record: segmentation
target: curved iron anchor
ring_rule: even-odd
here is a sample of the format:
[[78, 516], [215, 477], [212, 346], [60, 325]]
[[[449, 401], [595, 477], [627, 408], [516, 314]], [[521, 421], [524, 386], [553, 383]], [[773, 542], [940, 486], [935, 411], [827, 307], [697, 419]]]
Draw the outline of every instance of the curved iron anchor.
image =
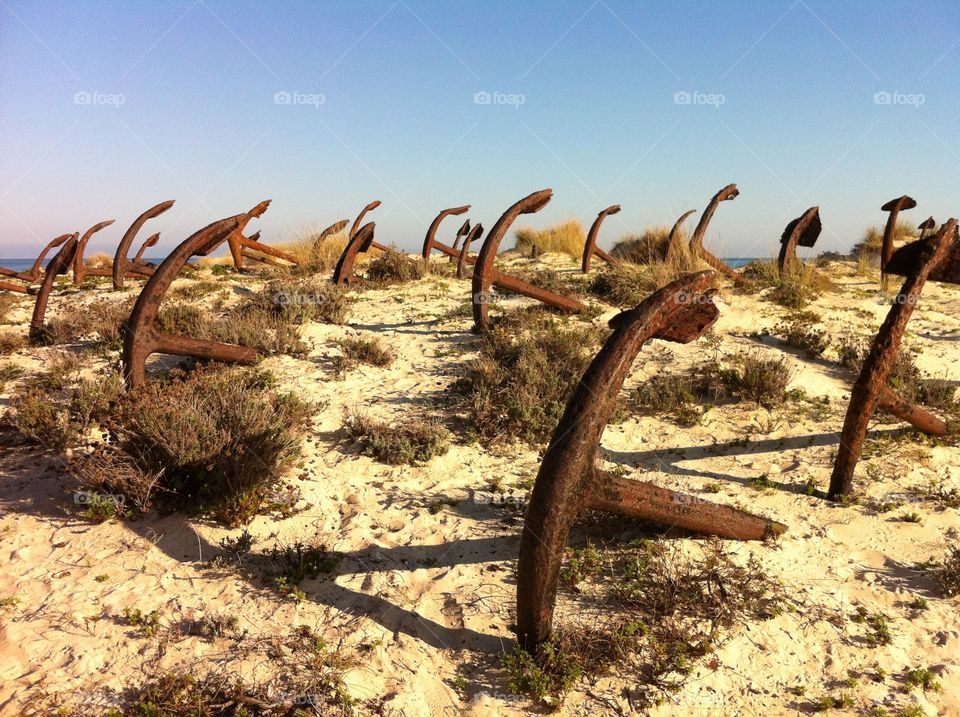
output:
[[676, 259], [681, 250], [682, 242], [682, 226], [686, 219], [698, 210], [692, 209], [682, 214], [675, 222], [669, 233], [665, 255], [665, 261], [669, 263]]
[[778, 273], [781, 278], [785, 277], [797, 259], [795, 250], [798, 245], [807, 248], [814, 246], [822, 230], [822, 226], [819, 214], [819, 207], [815, 206], [805, 211], [802, 215], [787, 224], [781, 236], [781, 246], [778, 258]]
[[918, 225], [918, 227], [921, 231], [919, 238], [921, 240], [925, 239], [929, 235], [930, 231], [936, 227], [936, 222], [932, 216], [928, 217], [928, 218]]
[[[471, 204], [458, 207], [450, 208], [440, 211], [430, 224], [426, 233], [422, 250], [422, 258], [428, 260], [436, 243], [435, 238], [436, 233], [443, 219], [452, 215], [460, 215], [470, 210]], [[458, 237], [462, 235], [459, 231]], [[452, 257], [456, 259], [456, 254]]]
[[703, 245], [706, 230], [720, 202], [735, 199], [739, 194], [736, 184], [729, 184], [714, 195], [702, 215], [690, 240], [689, 246], [691, 254], [695, 257], [700, 258], [713, 268], [738, 284], [748, 283], [741, 275], [734, 271], [718, 258], [706, 249]]
[[233, 363], [253, 363], [260, 355], [258, 349], [162, 333], [158, 324], [159, 307], [166, 293], [186, 262], [194, 255], [207, 255], [227, 240], [233, 232], [242, 231], [250, 220], [263, 214], [271, 202], [266, 199], [248, 212], [214, 222], [190, 236], [173, 250], [156, 269], [139, 295], [130, 317], [124, 326], [122, 359], [124, 374], [128, 388], [135, 389], [146, 383], [146, 360], [152, 353], [163, 353]]
[[[470, 232], [470, 222], [467, 218], [457, 231], [452, 247], [455, 252], [459, 252], [461, 240]], [[452, 262], [454, 257], [449, 257]]]
[[18, 279], [31, 283], [35, 283], [40, 279], [43, 268], [43, 261], [51, 250], [60, 246], [75, 234], [67, 233], [54, 238], [47, 244], [38, 256], [29, 270], [20, 272], [15, 271], [0, 267], [0, 275]]
[[78, 248], [78, 233], [74, 233], [67, 238], [46, 269], [42, 283], [38, 291], [30, 324], [29, 333], [30, 342], [34, 344], [46, 343], [48, 335], [45, 326], [45, 314], [50, 293], [57, 276], [67, 273]]
[[661, 489], [651, 492], [641, 488], [644, 484], [614, 477], [595, 470], [595, 458], [604, 431], [614, 409], [622, 385], [643, 345], [653, 337], [686, 344], [696, 339], [718, 319], [719, 312], [712, 300], [712, 272], [706, 271], [676, 279], [647, 298], [635, 308], [621, 313], [609, 322], [613, 331], [574, 389], [543, 458], [527, 511], [521, 538], [517, 579], [517, 632], [521, 646], [531, 650], [549, 637], [562, 560], [571, 526], [581, 509], [594, 506], [636, 516], [653, 517], [660, 521], [738, 539], [758, 539], [783, 531], [783, 525], [724, 506], [713, 505], [707, 509], [702, 502]]
[[460, 250], [457, 266], [457, 278], [464, 279], [467, 275], [467, 264], [469, 248], [472, 242], [479, 238], [483, 231], [482, 225], [477, 223], [470, 231], [464, 240]]
[[885, 226], [882, 241], [880, 260], [881, 266], [881, 285], [884, 292], [888, 289], [888, 275], [886, 271], [886, 267], [894, 251], [893, 243], [899, 211], [912, 209], [917, 206], [917, 202], [906, 194], [884, 204], [880, 209], [889, 213]]
[[474, 322], [474, 329], [480, 331], [489, 329], [488, 300], [490, 287], [495, 286], [511, 292], [524, 295], [560, 309], [573, 312], [586, 310], [586, 306], [574, 300], [559, 295], [498, 271], [493, 264], [501, 241], [509, 228], [519, 215], [538, 212], [552, 199], [552, 189], [545, 189], [533, 193], [515, 203], [502, 214], [487, 236], [475, 261], [472, 282], [472, 303]]
[[88, 275], [97, 276], [108, 276], [112, 275], [112, 270], [99, 268], [95, 269], [86, 267], [84, 260], [84, 254], [86, 246], [93, 234], [114, 223], [116, 220], [111, 219], [96, 224], [89, 228], [80, 238], [77, 247], [73, 260], [73, 281], [75, 286], [80, 286]]
[[354, 274], [354, 266], [358, 253], [365, 253], [375, 244], [373, 240], [375, 228], [375, 223], [371, 222], [362, 226], [358, 231], [354, 233], [341, 255], [334, 270], [332, 281], [335, 285], [344, 285], [355, 283], [359, 280]]
[[325, 241], [329, 237], [338, 234], [346, 227], [350, 220], [342, 219], [344, 220], [339, 220], [326, 228], [320, 233], [314, 243], [314, 246], [317, 247]]
[[620, 205], [613, 205], [600, 211], [588, 231], [582, 255], [582, 261], [581, 265], [582, 273], [588, 273], [590, 268], [593, 255], [595, 254], [602, 259], [608, 264], [615, 267], [621, 265], [618, 261], [606, 252], [596, 246], [596, 242], [600, 226], [604, 220], [608, 215], [615, 214], [621, 211]]
[[175, 200], [167, 200], [153, 206], [145, 211], [135, 219], [123, 236], [117, 248], [114, 259], [112, 269], [113, 287], [116, 292], [124, 289], [124, 277], [133, 267], [138, 265], [143, 252], [143, 247], [132, 262], [128, 259], [127, 255], [138, 232], [147, 221], [158, 216], [174, 206]]
[[836, 501], [851, 492], [854, 472], [866, 434], [868, 423], [883, 394], [890, 371], [899, 349], [905, 329], [927, 280], [951, 280], [943, 277], [951, 275], [936, 272], [954, 272], [955, 280], [960, 281], [960, 249], [956, 219], [950, 219], [936, 234], [922, 243], [912, 242], [893, 255], [887, 265], [888, 269], [896, 268], [908, 271], [906, 279], [879, 331], [863, 364], [860, 374], [851, 390], [851, 396], [831, 477], [828, 497]]

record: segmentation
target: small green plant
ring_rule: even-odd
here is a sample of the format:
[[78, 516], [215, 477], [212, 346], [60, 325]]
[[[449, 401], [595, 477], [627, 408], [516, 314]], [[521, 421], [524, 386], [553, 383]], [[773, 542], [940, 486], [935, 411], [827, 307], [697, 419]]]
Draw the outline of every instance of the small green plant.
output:
[[960, 594], [960, 548], [952, 545], [948, 550], [948, 552], [937, 568], [937, 577], [942, 593], [947, 597], [953, 597]]
[[159, 611], [155, 610], [145, 613], [138, 608], [128, 608], [123, 609], [123, 617], [128, 625], [138, 628], [140, 633], [146, 637], [154, 636], [159, 630], [160, 626], [160, 615]]
[[891, 644], [892, 638], [888, 618], [882, 613], [870, 613], [864, 606], [859, 606], [851, 619], [854, 623], [866, 625], [868, 631], [863, 640], [871, 647], [885, 646]]
[[586, 548], [578, 549], [567, 548], [564, 564], [561, 570], [560, 577], [561, 583], [571, 588], [575, 588], [587, 576], [595, 573], [602, 565], [602, 555], [596, 546], [588, 542]]
[[427, 272], [427, 263], [420, 258], [414, 258], [393, 248], [389, 248], [367, 264], [365, 274], [367, 279], [378, 284], [383, 285], [402, 283], [423, 278]]
[[825, 330], [815, 326], [819, 318], [811, 312], [798, 312], [788, 321], [777, 326], [776, 331], [786, 345], [802, 350], [811, 357], [817, 357], [823, 354], [830, 345], [830, 339]]
[[535, 654], [531, 654], [519, 646], [515, 646], [510, 652], [503, 653], [500, 658], [500, 663], [507, 673], [508, 686], [514, 693], [527, 695], [532, 699], [549, 704], [557, 704], [582, 676], [582, 667], [575, 658], [550, 642], [542, 644]]
[[942, 692], [942, 687], [936, 677], [936, 673], [927, 668], [919, 668], [908, 671], [905, 676], [905, 682], [910, 688], [917, 689], [922, 689], [923, 691]]

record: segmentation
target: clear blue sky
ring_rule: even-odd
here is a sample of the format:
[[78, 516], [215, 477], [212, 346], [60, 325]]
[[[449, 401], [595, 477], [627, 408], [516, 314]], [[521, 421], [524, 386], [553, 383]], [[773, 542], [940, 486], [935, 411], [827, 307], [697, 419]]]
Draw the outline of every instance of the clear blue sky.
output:
[[[32, 2], [0, 0], [0, 257], [28, 256], [56, 234], [115, 217], [118, 223], [97, 235], [89, 250], [111, 250], [139, 211], [164, 199], [177, 199], [176, 207], [147, 227], [163, 233], [160, 248], [167, 251], [198, 227], [272, 197], [273, 204], [259, 225], [267, 241], [285, 240], [302, 225], [353, 217], [368, 200], [384, 200], [374, 215], [380, 240], [411, 249], [420, 243], [429, 220], [443, 207], [471, 203], [470, 218], [489, 227], [504, 208], [529, 192], [552, 186], [555, 199], [539, 214], [523, 220], [536, 226], [575, 216], [587, 224], [602, 207], [619, 202], [624, 211], [606, 221], [601, 244], [651, 224], [671, 223], [686, 208], [702, 209], [717, 188], [736, 181], [742, 196], [718, 210], [707, 242], [722, 255], [769, 255], [787, 221], [817, 203], [825, 226], [817, 250], [848, 248], [867, 224], [883, 222], [880, 204], [907, 192], [919, 201], [911, 220], [960, 214], [956, 185], [960, 176], [960, 2], [620, 2], [613, 0], [554, 2], [216, 2]], [[522, 96], [522, 104], [475, 103], [476, 92]], [[275, 101], [278, 93], [301, 93], [289, 105]], [[697, 100], [678, 105], [677, 92]]]

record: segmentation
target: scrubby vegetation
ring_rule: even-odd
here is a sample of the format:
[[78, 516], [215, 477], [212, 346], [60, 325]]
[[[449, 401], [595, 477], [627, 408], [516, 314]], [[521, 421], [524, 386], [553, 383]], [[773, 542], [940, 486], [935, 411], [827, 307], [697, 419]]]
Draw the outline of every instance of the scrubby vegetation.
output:
[[101, 373], [93, 377], [82, 377], [83, 359], [73, 354], [61, 353], [49, 358], [49, 371], [23, 380], [11, 398], [10, 410], [4, 419], [26, 438], [45, 448], [61, 451], [82, 441], [97, 422], [105, 418], [113, 404], [122, 393], [123, 383], [119, 375], [112, 372]]
[[135, 300], [114, 301], [99, 299], [83, 305], [65, 307], [47, 320], [44, 332], [38, 343], [50, 345], [73, 343], [85, 340], [92, 341], [95, 346], [110, 350], [119, 350], [122, 342], [121, 331], [121, 324], [129, 318]]
[[342, 429], [342, 435], [345, 440], [358, 443], [360, 452], [377, 460], [391, 465], [410, 464], [422, 464], [437, 456], [445, 454], [449, 447], [449, 431], [437, 422], [429, 419], [419, 418], [406, 419], [401, 423], [394, 425], [373, 419], [361, 413], [355, 412], [346, 415]]
[[380, 285], [386, 285], [406, 282], [422, 278], [428, 273], [429, 263], [419, 257], [415, 258], [393, 248], [389, 248], [368, 263], [365, 270], [365, 275], [368, 280]]
[[769, 288], [764, 298], [789, 309], [801, 310], [821, 295], [836, 288], [823, 272], [819, 271], [814, 263], [798, 261], [793, 263], [784, 276], [780, 276], [775, 260], [757, 260], [746, 265], [742, 272], [743, 276], [751, 282], [747, 290], [753, 291]]
[[478, 355], [468, 363], [453, 387], [453, 396], [458, 407], [465, 411], [474, 430], [488, 444], [513, 438], [535, 444], [548, 440], [564, 410], [570, 394], [598, 348], [603, 330], [593, 325], [566, 325], [547, 312], [521, 310], [503, 317], [474, 343]]
[[565, 254], [575, 259], [581, 258], [586, 237], [586, 232], [579, 220], [570, 219], [542, 229], [536, 229], [529, 227], [520, 227], [515, 232], [516, 243], [515, 248], [527, 254], [531, 253], [535, 245], [542, 252], [552, 252]]
[[[184, 373], [176, 370], [165, 380], [152, 381], [138, 391], [114, 399], [110, 420], [103, 421], [111, 440], [89, 455], [76, 458], [71, 468], [80, 490], [124, 496], [123, 504], [145, 509], [153, 502], [167, 508], [208, 514], [230, 526], [244, 521], [260, 510], [284, 472], [299, 455], [301, 441], [309, 425], [310, 407], [295, 397], [273, 391], [271, 375], [251, 369], [207, 367]], [[24, 421], [17, 412], [15, 423]]]
[[251, 298], [249, 305], [254, 308], [269, 312], [290, 323], [298, 325], [313, 321], [341, 325], [345, 323], [354, 300], [344, 289], [325, 280], [312, 279], [302, 280], [287, 280], [279, 279], [269, 283], [263, 291]]
[[321, 242], [317, 243], [322, 227], [306, 227], [297, 233], [292, 242], [285, 244], [279, 244], [275, 247], [292, 254], [298, 258], [298, 264], [288, 269], [293, 275], [312, 276], [332, 271], [348, 242], [347, 229], [329, 236]]
[[[671, 227], [664, 225], [659, 225], [647, 228], [639, 235], [629, 235], [621, 238], [614, 246], [610, 252], [613, 257], [622, 261], [638, 264], [650, 264], [664, 261], [666, 257], [669, 237]], [[682, 246], [682, 253], [687, 256], [689, 249], [689, 240], [685, 233], [681, 232], [679, 239]]]
[[[601, 299], [613, 305], [624, 307], [632, 307], [638, 304], [651, 293], [686, 274], [702, 270], [704, 267], [701, 262], [690, 254], [684, 244], [683, 250], [669, 261], [655, 256], [643, 259], [642, 263], [625, 263], [618, 267], [605, 267], [592, 276], [588, 285], [588, 290]], [[646, 250], [642, 244], [630, 254], [630, 261], [640, 262], [641, 256]]]
[[[869, 264], [879, 266], [880, 255], [884, 230], [884, 225], [870, 226], [865, 230], [863, 236], [859, 242], [853, 246], [850, 252], [851, 257]], [[919, 231], [915, 225], [906, 220], [898, 218], [895, 228], [893, 237], [895, 244], [912, 241], [919, 236]]]
[[658, 415], [668, 415], [680, 425], [693, 425], [699, 422], [706, 407], [719, 404], [740, 401], [752, 401], [767, 407], [772, 407], [784, 399], [788, 385], [795, 372], [787, 360], [779, 356], [768, 356], [758, 352], [745, 352], [722, 358], [715, 357], [692, 366], [680, 374], [658, 373], [635, 388], [632, 397], [635, 405], [642, 410], [651, 411]]
[[786, 345], [804, 351], [809, 357], [819, 357], [831, 346], [831, 340], [825, 329], [818, 327], [819, 317], [815, 313], [804, 311], [789, 316], [787, 320], [777, 326], [776, 331]]
[[351, 370], [361, 363], [378, 367], [385, 367], [390, 365], [394, 358], [393, 352], [383, 341], [375, 337], [349, 336], [336, 341], [342, 354], [334, 359], [334, 370], [338, 374]]
[[555, 635], [532, 656], [517, 648], [500, 658], [511, 689], [554, 707], [582, 677], [603, 675], [616, 662], [618, 671], [629, 668], [642, 705], [650, 706], [666, 695], [679, 689], [694, 668], [695, 661], [714, 651], [729, 633], [751, 620], [770, 618], [782, 611], [786, 600], [782, 585], [768, 576], [755, 557], [741, 565], [719, 540], [709, 540], [690, 554], [671, 542], [641, 541], [619, 551], [599, 551], [593, 570], [581, 571], [576, 589], [580, 599], [597, 608], [594, 613], [584, 604], [576, 613], [600, 615], [592, 624], [585, 625], [575, 616], [557, 628]]

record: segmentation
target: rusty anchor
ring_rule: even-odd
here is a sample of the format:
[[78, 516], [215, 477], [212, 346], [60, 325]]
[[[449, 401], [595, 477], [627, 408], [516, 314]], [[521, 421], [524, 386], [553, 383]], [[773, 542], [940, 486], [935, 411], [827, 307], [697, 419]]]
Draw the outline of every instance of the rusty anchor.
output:
[[146, 359], [155, 352], [232, 363], [254, 363], [261, 354], [258, 350], [247, 347], [163, 333], [157, 324], [160, 305], [172, 283], [190, 258], [195, 255], [207, 256], [236, 232], [242, 232], [251, 219], [261, 216], [269, 206], [271, 200], [265, 200], [248, 212], [214, 222], [190, 236], [173, 250], [155, 270], [137, 299], [130, 317], [124, 326], [122, 359], [124, 375], [128, 388], [135, 389], [146, 383]]
[[116, 221], [111, 219], [96, 224], [89, 228], [80, 238], [73, 259], [73, 282], [75, 286], [80, 286], [87, 276], [112, 276], [112, 269], [104, 268], [91, 268], [86, 266], [84, 262], [84, 254], [86, 246], [92, 236], [96, 233], [109, 226]]
[[0, 276], [6, 276], [30, 283], [35, 283], [40, 280], [43, 268], [43, 261], [51, 250], [59, 247], [70, 238], [77, 235], [68, 233], [59, 236], [50, 241], [43, 249], [34, 262], [29, 270], [20, 272], [0, 267]]
[[351, 236], [338, 261], [333, 274], [332, 281], [335, 285], [346, 285], [356, 283], [361, 280], [354, 275], [354, 266], [358, 254], [367, 252], [371, 247], [377, 245], [373, 240], [375, 228], [375, 222], [369, 222], [363, 226]]
[[[470, 222], [467, 218], [457, 231], [452, 247], [455, 252], [460, 251], [460, 241], [470, 232]], [[450, 257], [450, 262], [454, 261], [453, 257]]]
[[882, 211], [889, 212], [883, 234], [880, 258], [881, 270], [881, 287], [883, 291], [887, 291], [889, 282], [886, 267], [894, 251], [893, 244], [898, 216], [901, 211], [907, 210], [917, 207], [916, 201], [907, 195], [904, 195], [886, 203], [881, 207]]
[[315, 241], [313, 246], [317, 247], [323, 243], [328, 238], [342, 232], [349, 222], [349, 220], [344, 219], [335, 222], [320, 232]]
[[[465, 205], [463, 206], [449, 208], [441, 210], [433, 220], [427, 229], [421, 254], [423, 259], [428, 260], [434, 248], [440, 249], [444, 245], [440, 245], [436, 240], [436, 234], [442, 221], [449, 216], [461, 215], [468, 211], [471, 205]], [[455, 249], [456, 248], [444, 247], [451, 250], [447, 253], [455, 262], [459, 256]], [[469, 229], [469, 225], [465, 224], [457, 234], [458, 238], [465, 235]]]
[[78, 234], [74, 233], [65, 240], [46, 269], [43, 280], [38, 291], [30, 324], [29, 333], [29, 341], [34, 344], [42, 344], [47, 342], [48, 334], [45, 325], [45, 317], [49, 296], [57, 276], [67, 273], [79, 247]]
[[457, 272], [456, 274], [459, 279], [463, 279], [467, 278], [467, 266], [469, 257], [468, 254], [470, 245], [479, 238], [483, 231], [482, 225], [478, 223], [471, 229], [465, 238], [461, 247], [457, 264]]
[[607, 216], [618, 213], [621, 209], [620, 205], [612, 205], [599, 212], [588, 231], [583, 250], [581, 266], [582, 273], [588, 273], [594, 254], [611, 266], [616, 267], [620, 266], [620, 262], [603, 250], [596, 246], [596, 242], [600, 227]]
[[746, 279], [729, 267], [717, 257], [706, 249], [703, 244], [707, 228], [720, 202], [734, 200], [739, 194], [736, 184], [729, 184], [714, 195], [702, 215], [689, 242], [689, 248], [692, 255], [703, 260], [709, 265], [737, 284], [747, 284]]
[[676, 260], [682, 251], [683, 242], [682, 239], [682, 226], [687, 218], [696, 212], [696, 210], [688, 210], [679, 217], [674, 224], [668, 236], [667, 246], [665, 254], [665, 262], [670, 263]]
[[[949, 429], [942, 421], [896, 396], [885, 385], [901, 343], [905, 329], [927, 280], [960, 283], [960, 245], [956, 219], [950, 219], [936, 234], [922, 241], [912, 242], [895, 252], [886, 264], [888, 272], [907, 276], [863, 363], [860, 374], [851, 390], [851, 396], [831, 477], [828, 498], [838, 501], [852, 491], [854, 471], [866, 436], [868, 423], [878, 405], [922, 430], [940, 434]], [[894, 214], [897, 210], [895, 203], [890, 205]]]
[[792, 268], [797, 260], [796, 253], [796, 246], [809, 248], [814, 246], [822, 230], [822, 226], [819, 214], [819, 207], [815, 206], [805, 211], [802, 215], [787, 224], [781, 236], [781, 246], [778, 258], [778, 271], [781, 278], [785, 277]]
[[930, 231], [936, 227], [936, 222], [932, 216], [929, 217], [917, 226], [921, 232], [918, 238], [922, 240], [926, 238], [930, 233]]
[[761, 539], [783, 532], [785, 526], [765, 518], [643, 483], [620, 478], [594, 468], [601, 437], [614, 409], [619, 391], [644, 343], [654, 338], [681, 343], [691, 343], [716, 322], [719, 315], [710, 287], [714, 273], [707, 271], [679, 278], [648, 297], [635, 308], [621, 313], [609, 321], [613, 331], [575, 388], [541, 462], [522, 530], [517, 577], [517, 632], [520, 644], [530, 651], [549, 638], [560, 569], [571, 526], [582, 508], [596, 508], [734, 539]]
[[517, 202], [506, 210], [497, 221], [487, 236], [475, 261], [472, 282], [472, 300], [474, 323], [474, 329], [480, 331], [489, 329], [490, 325], [488, 312], [489, 292], [491, 286], [529, 297], [556, 308], [571, 312], [578, 312], [586, 310], [586, 306], [579, 302], [564, 296], [551, 292], [499, 271], [495, 268], [494, 263], [499, 246], [508, 229], [519, 215], [538, 212], [552, 199], [552, 189], [545, 189], [533, 193]]
[[113, 287], [116, 292], [124, 289], [124, 279], [130, 273], [146, 276], [153, 272], [153, 267], [142, 260], [143, 253], [148, 247], [156, 244], [159, 235], [153, 235], [143, 244], [132, 261], [127, 258], [128, 253], [138, 232], [147, 221], [165, 212], [173, 206], [175, 200], [167, 200], [152, 206], [136, 218], [124, 234], [116, 250], [111, 273], [113, 281]]

